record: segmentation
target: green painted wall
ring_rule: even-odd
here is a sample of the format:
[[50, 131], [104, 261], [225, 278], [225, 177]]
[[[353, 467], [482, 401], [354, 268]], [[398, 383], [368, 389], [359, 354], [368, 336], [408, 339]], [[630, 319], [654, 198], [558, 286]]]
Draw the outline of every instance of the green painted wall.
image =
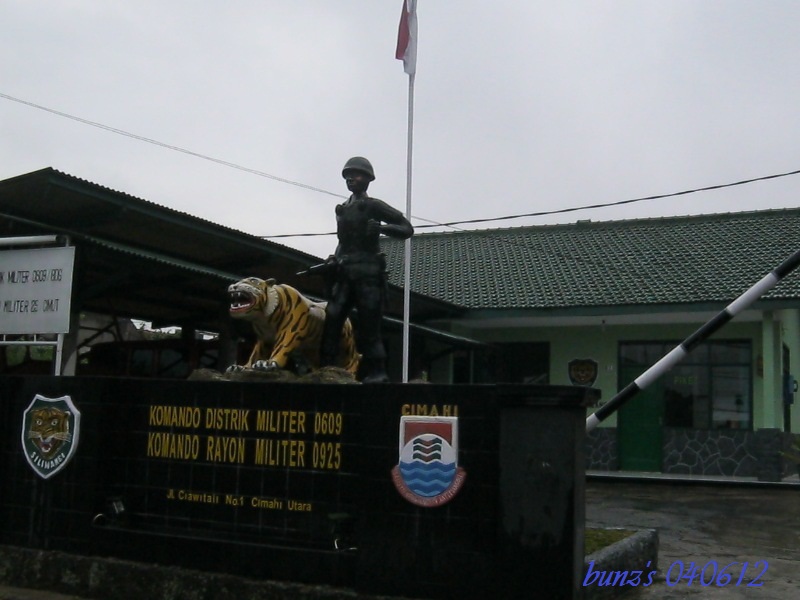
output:
[[[462, 334], [489, 342], [499, 343], [520, 342], [549, 342], [551, 351], [550, 382], [556, 385], [569, 385], [568, 364], [573, 359], [592, 359], [598, 362], [598, 377], [593, 387], [601, 389], [603, 401], [609, 401], [618, 391], [618, 346], [621, 341], [673, 341], [679, 343], [700, 327], [699, 323], [686, 324], [677, 323], [668, 325], [604, 325], [582, 327], [534, 328], [499, 328], [495, 330], [461, 330]], [[750, 339], [753, 345], [753, 386], [754, 422], [756, 427], [774, 427], [774, 419], [769, 416], [775, 412], [774, 402], [765, 409], [764, 403], [765, 385], [768, 392], [773, 379], [769, 377], [770, 369], [764, 368], [768, 378], [758, 376], [757, 359], [762, 353], [762, 339], [763, 331], [761, 322], [738, 322], [732, 321], [711, 339]], [[616, 417], [613, 415], [604, 421], [602, 426], [616, 426]], [[774, 362], [768, 362], [765, 357], [765, 364], [774, 366]]]
[[[777, 312], [781, 325], [781, 335], [783, 342], [790, 350], [790, 358], [789, 371], [796, 379], [800, 380], [800, 310], [792, 309]], [[800, 433], [800, 391], [795, 396], [794, 404], [790, 408], [791, 417], [791, 431], [794, 433]]]

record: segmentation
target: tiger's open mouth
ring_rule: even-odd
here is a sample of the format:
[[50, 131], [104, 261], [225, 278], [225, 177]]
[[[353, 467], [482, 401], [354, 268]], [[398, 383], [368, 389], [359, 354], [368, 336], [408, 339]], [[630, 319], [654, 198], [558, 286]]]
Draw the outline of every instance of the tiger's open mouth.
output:
[[255, 304], [255, 299], [251, 294], [241, 291], [234, 291], [230, 293], [230, 300], [229, 311], [232, 313], [245, 312], [251, 309]]
[[39, 449], [42, 455], [46, 457], [53, 453], [55, 447], [58, 443], [60, 445], [59, 441], [55, 436], [51, 435], [46, 437], [42, 437], [41, 434], [34, 434], [32, 431], [29, 435], [33, 442]]

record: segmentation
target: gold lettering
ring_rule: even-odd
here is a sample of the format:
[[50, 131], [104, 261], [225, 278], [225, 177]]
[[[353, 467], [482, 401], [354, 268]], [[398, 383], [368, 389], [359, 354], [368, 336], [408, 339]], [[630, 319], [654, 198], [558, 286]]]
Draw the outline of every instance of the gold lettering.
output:
[[343, 417], [342, 413], [325, 412], [321, 413], [316, 413], [314, 419], [314, 434], [324, 434], [339, 435], [342, 433], [343, 425]]
[[305, 467], [306, 442], [304, 440], [270, 439], [257, 439], [255, 442], [255, 464], [259, 465], [281, 467]]
[[441, 406], [433, 405], [415, 404], [417, 405], [407, 404], [401, 405], [401, 415], [404, 416], [458, 416], [458, 406], [446, 404]]
[[295, 500], [289, 499], [291, 500], [287, 500], [287, 509], [291, 511], [297, 511], [310, 512], [312, 511], [312, 507], [311, 503], [304, 502], [300, 502]]
[[313, 442], [312, 451], [312, 464], [314, 469], [339, 470], [341, 466], [341, 444], [328, 442]]
[[[218, 504], [220, 500], [219, 496], [216, 494], [194, 492], [187, 490], [179, 490], [177, 497], [178, 500], [192, 502], [214, 504]], [[168, 497], [171, 499], [175, 499], [175, 495], [171, 489]]]
[[206, 408], [205, 425], [206, 429], [215, 429], [220, 430], [222, 429], [240, 431], [249, 431], [249, 423], [248, 419], [249, 413], [249, 409], [234, 409]]
[[155, 426], [196, 428], [200, 425], [201, 417], [199, 408], [186, 406], [155, 405], [149, 407], [148, 422], [150, 426]]
[[278, 411], [270, 411], [258, 410], [256, 417], [256, 430], [259, 431], [277, 433], [305, 433], [306, 413], [301, 411], [292, 411], [288, 410]]
[[275, 510], [283, 510], [283, 501], [277, 498], [266, 498], [252, 497], [250, 503], [251, 507], [255, 508]]
[[235, 496], [228, 494], [225, 495], [224, 503], [228, 505], [239, 507], [244, 505], [244, 496]]
[[185, 460], [197, 460], [199, 453], [199, 436], [187, 434], [174, 434], [167, 432], [148, 432], [147, 449], [146, 455], [150, 457], [176, 459]]
[[245, 439], [222, 436], [221, 437], [209, 436], [207, 440], [206, 449], [206, 460], [212, 462], [244, 463], [245, 457]]

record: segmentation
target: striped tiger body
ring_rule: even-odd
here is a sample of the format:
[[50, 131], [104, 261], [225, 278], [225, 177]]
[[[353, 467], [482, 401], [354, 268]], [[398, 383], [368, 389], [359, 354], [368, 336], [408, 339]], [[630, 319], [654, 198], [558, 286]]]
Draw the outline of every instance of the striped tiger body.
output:
[[[312, 368], [318, 368], [320, 360], [319, 353], [325, 318], [325, 303], [311, 301], [290, 285], [276, 283], [274, 279], [264, 280], [250, 276], [227, 287], [230, 298], [229, 314], [234, 318], [247, 320], [252, 324], [257, 340], [246, 364], [228, 369], [253, 368], [263, 370], [286, 367], [292, 355], [299, 352]], [[352, 325], [348, 318], [343, 328], [337, 365], [355, 376], [361, 356], [357, 353]]]

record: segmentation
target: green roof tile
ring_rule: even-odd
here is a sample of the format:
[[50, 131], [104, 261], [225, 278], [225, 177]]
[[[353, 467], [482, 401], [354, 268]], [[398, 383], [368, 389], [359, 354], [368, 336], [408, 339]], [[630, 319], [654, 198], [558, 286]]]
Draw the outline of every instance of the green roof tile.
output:
[[[800, 208], [697, 216], [552, 225], [442, 233], [416, 234], [412, 239], [411, 290], [467, 308], [527, 309], [730, 302], [800, 248]], [[390, 282], [403, 285], [404, 242], [386, 238], [381, 241], [391, 269]], [[771, 299], [800, 299], [800, 274], [792, 273], [765, 296]]]

